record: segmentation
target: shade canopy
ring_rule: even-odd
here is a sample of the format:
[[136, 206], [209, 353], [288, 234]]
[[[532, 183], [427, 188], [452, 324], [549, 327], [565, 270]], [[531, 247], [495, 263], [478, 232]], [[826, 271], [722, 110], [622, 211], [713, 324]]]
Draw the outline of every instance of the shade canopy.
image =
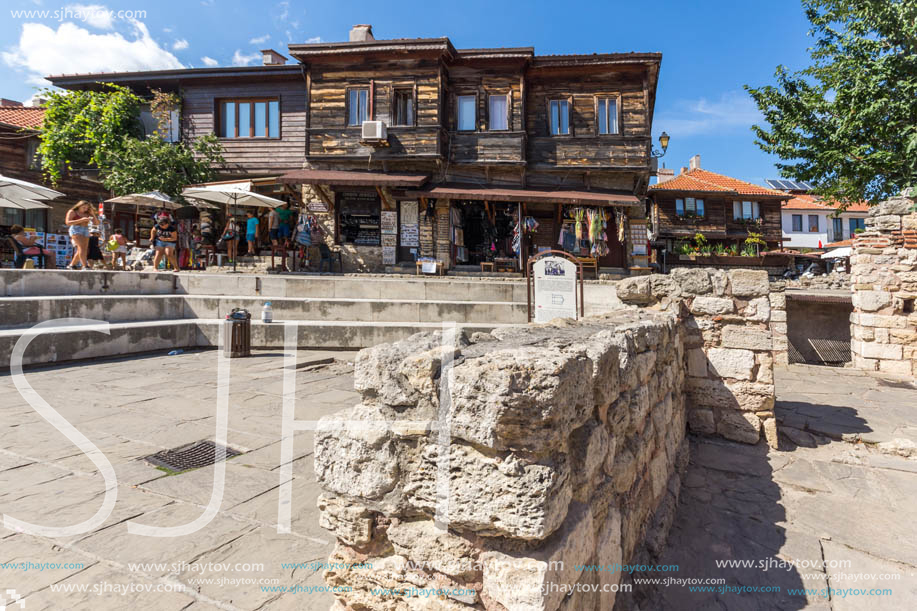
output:
[[0, 207], [5, 208], [23, 209], [27, 210], [32, 209], [46, 209], [51, 207], [38, 201], [24, 199], [9, 199], [3, 196], [0, 196]]
[[366, 171], [326, 170], [308, 170], [304, 169], [289, 172], [278, 178], [277, 182], [285, 184], [326, 184], [334, 186], [371, 186], [420, 188], [427, 180], [429, 175], [425, 174], [391, 173]]
[[64, 194], [49, 188], [33, 183], [0, 175], [0, 207], [22, 209], [41, 209], [50, 207], [37, 200], [53, 199], [63, 196]]
[[183, 190], [182, 195], [190, 200], [194, 200], [194, 205], [201, 201], [213, 203], [237, 206], [246, 206], [274, 208], [287, 202], [251, 191], [245, 190], [232, 186], [213, 185], [205, 187], [190, 187]]
[[590, 206], [630, 206], [638, 204], [641, 200], [631, 193], [592, 190], [558, 189], [520, 188], [486, 185], [443, 184], [432, 186], [422, 190], [410, 190], [406, 192], [407, 196], [452, 199], [466, 199], [492, 201], [527, 202], [543, 202], [561, 204], [574, 204]]
[[841, 247], [829, 251], [822, 254], [821, 257], [823, 259], [827, 259], [846, 258], [852, 255], [852, 247]]
[[155, 207], [173, 210], [182, 207], [182, 204], [177, 203], [169, 196], [159, 191], [149, 191], [151, 192], [130, 194], [117, 197], [106, 200], [107, 203]]

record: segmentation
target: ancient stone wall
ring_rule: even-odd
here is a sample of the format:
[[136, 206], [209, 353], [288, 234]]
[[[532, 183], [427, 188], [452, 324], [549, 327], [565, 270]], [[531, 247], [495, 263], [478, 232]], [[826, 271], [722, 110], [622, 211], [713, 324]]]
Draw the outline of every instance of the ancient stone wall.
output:
[[796, 289], [823, 290], [851, 290], [851, 274], [843, 272], [831, 272], [833, 273], [814, 276], [810, 278], [802, 276], [798, 278], [786, 280], [786, 287]]
[[767, 271], [739, 269], [730, 270], [677, 268], [667, 275], [657, 274], [620, 281], [617, 286], [618, 298], [626, 303], [668, 311], [678, 316], [685, 349], [686, 391], [688, 422], [692, 431], [704, 434], [715, 434], [735, 441], [757, 443], [763, 431], [769, 444], [777, 446], [777, 429], [773, 410], [775, 393], [773, 373], [774, 364], [785, 364], [787, 359], [786, 301], [783, 282], [769, 283]]
[[890, 199], [871, 209], [866, 222], [866, 231], [857, 236], [851, 260], [854, 310], [851, 316], [851, 348], [853, 367], [899, 375], [917, 377], [917, 244], [917, 190], [912, 189], [910, 194]]
[[[324, 574], [327, 584], [352, 588], [337, 593], [336, 609], [373, 610], [451, 609], [603, 611], [615, 608], [615, 591], [567, 593], [577, 584], [619, 584], [620, 571], [586, 572], [581, 565], [625, 563], [635, 558], [653, 559], [660, 552], [673, 516], [687, 454], [684, 397], [684, 348], [673, 314], [631, 309], [589, 319], [502, 329], [457, 340], [454, 351], [441, 349], [442, 332], [418, 334], [405, 341], [362, 350], [355, 364], [355, 386], [362, 394], [362, 404], [321, 420], [315, 435], [315, 470], [325, 493], [320, 497], [321, 525], [335, 533], [338, 543], [328, 562], [338, 563]], [[417, 595], [424, 587], [442, 590], [438, 596]], [[634, 604], [634, 596], [621, 597], [618, 609]]]

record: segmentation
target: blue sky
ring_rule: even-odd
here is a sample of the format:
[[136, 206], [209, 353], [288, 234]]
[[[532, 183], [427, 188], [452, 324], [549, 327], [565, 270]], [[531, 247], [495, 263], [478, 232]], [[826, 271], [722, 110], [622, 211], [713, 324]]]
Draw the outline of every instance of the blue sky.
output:
[[285, 53], [287, 43], [345, 40], [351, 24], [372, 23], [376, 38], [448, 36], [456, 47], [534, 46], [537, 54], [611, 52], [663, 52], [654, 123], [654, 141], [664, 129], [672, 139], [663, 161], [669, 168], [684, 166], [692, 154], [701, 153], [704, 168], [758, 183], [777, 175], [772, 158], [757, 149], [749, 126], [758, 119], [758, 113], [742, 86], [772, 83], [775, 66], [782, 63], [795, 70], [808, 64], [808, 25], [798, 0], [776, 0], [765, 4], [744, 0], [684, 2], [544, 1], [511, 2], [496, 0], [370, 2], [365, 0], [323, 1], [182, 0], [85, 2], [76, 5], [56, 0], [7, 0], [10, 11], [52, 11], [45, 17], [8, 14], [0, 22], [0, 97], [24, 101], [33, 94], [46, 74], [252, 64], [261, 60], [257, 50], [270, 47]]

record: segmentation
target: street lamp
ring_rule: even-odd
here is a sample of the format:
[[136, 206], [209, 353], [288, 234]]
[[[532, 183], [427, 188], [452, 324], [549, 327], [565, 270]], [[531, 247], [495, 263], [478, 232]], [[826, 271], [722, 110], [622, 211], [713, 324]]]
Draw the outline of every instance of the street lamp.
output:
[[661, 152], [653, 147], [651, 154], [653, 158], [659, 158], [663, 156], [666, 152], [669, 142], [669, 136], [664, 130], [659, 137], [659, 143], [661, 147]]

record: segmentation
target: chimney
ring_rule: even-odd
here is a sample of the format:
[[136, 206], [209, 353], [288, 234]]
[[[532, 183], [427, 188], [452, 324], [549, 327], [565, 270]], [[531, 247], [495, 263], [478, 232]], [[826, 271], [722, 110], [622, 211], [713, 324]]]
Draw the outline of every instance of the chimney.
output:
[[661, 184], [670, 180], [674, 179], [675, 176], [674, 169], [664, 167], [657, 170], [657, 184]]
[[4, 98], [0, 98], [0, 106], [9, 106], [20, 107], [24, 105], [20, 102]]
[[700, 169], [701, 167], [701, 159], [699, 154], [695, 154], [697, 155], [692, 156], [689, 161], [689, 165], [691, 170]]
[[375, 40], [372, 31], [372, 26], [369, 24], [357, 24], [352, 27], [349, 34], [349, 41], [354, 42], [371, 41]]
[[264, 66], [273, 65], [281, 65], [286, 64], [287, 58], [279, 53], [272, 49], [261, 50], [262, 56], [262, 61]]
[[683, 166], [680, 169], [679, 175], [682, 175], [688, 172], [688, 168]]

